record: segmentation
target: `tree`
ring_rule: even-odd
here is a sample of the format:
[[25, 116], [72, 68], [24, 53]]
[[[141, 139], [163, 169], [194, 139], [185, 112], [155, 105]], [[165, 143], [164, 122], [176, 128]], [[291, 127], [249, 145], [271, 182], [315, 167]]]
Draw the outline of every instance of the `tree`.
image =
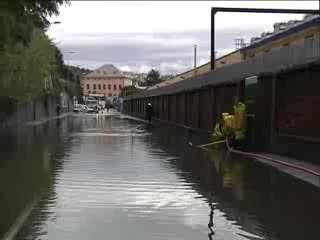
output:
[[146, 81], [147, 86], [152, 86], [156, 84], [161, 82], [162, 81], [161, 76], [159, 71], [153, 69], [149, 71], [145, 79]]
[[45, 89], [45, 81], [52, 73], [56, 71], [56, 64], [55, 51], [53, 44], [42, 30], [38, 29], [34, 29], [31, 34], [30, 42], [28, 46], [24, 46], [19, 44], [7, 51], [5, 55], [1, 56], [1, 60], [5, 60], [0, 62], [1, 66], [7, 71], [1, 71], [0, 82], [0, 95], [5, 96], [10, 96], [19, 99], [30, 99], [45, 94], [44, 87]]
[[55, 15], [59, 15], [59, 7], [65, 4], [69, 4], [71, 2], [68, 0], [57, 0], [53, 1], [35, 0], [1, 0], [0, 5], [0, 26], [1, 30], [0, 41], [0, 54], [4, 49], [4, 47], [8, 45], [13, 46], [18, 43], [23, 43], [21, 44], [26, 45], [30, 42], [32, 30], [34, 28], [38, 28], [44, 30], [50, 25], [50, 21], [46, 18]]
[[64, 85], [58, 77], [62, 77], [64, 66], [62, 54], [45, 33], [46, 29], [50, 24], [48, 17], [59, 14], [59, 7], [65, 4], [69, 4], [70, 0], [57, 0], [53, 1], [33, 0], [2, 0], [0, 3], [0, 26], [1, 30], [0, 39], [0, 96], [8, 97], [16, 99], [31, 99], [48, 94], [48, 90], [47, 86], [50, 81], [55, 85], [56, 94], [63, 89]]

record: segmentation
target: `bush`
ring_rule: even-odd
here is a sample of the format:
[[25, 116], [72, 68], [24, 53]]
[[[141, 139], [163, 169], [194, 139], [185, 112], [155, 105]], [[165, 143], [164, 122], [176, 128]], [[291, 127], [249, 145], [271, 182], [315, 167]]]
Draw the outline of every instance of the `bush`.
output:
[[219, 124], [216, 124], [213, 134], [213, 141], [223, 140], [224, 139], [228, 137], [234, 138], [236, 141], [241, 142], [245, 139], [245, 120], [246, 106], [242, 102], [238, 102], [233, 106], [234, 114], [235, 115], [231, 115], [228, 113], [223, 113], [222, 116], [223, 122]]
[[0, 96], [0, 112], [5, 114], [10, 115], [16, 110], [16, 103], [17, 103], [15, 99], [11, 97]]

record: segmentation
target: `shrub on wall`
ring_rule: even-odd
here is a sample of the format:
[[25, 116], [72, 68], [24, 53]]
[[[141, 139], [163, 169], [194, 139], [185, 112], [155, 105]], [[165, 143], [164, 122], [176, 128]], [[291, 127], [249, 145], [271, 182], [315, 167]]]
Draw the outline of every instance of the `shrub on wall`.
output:
[[0, 111], [1, 113], [6, 115], [10, 115], [16, 110], [16, 106], [17, 102], [14, 98], [10, 97], [6, 97], [0, 96]]

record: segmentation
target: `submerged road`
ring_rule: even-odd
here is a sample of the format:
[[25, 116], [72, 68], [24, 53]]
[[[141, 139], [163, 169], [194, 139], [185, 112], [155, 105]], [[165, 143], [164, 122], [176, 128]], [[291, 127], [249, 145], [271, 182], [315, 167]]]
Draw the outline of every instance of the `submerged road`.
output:
[[153, 126], [117, 115], [96, 117], [92, 115], [75, 114], [59, 121], [54, 120], [44, 124], [3, 131], [0, 140], [1, 157], [0, 164], [0, 239], [58, 239], [83, 240], [87, 239], [144, 240], [153, 240], [248, 239], [292, 240], [309, 239], [318, 239], [318, 216], [320, 216], [320, 190], [315, 187], [258, 162], [228, 154], [225, 150], [205, 151], [194, 146], [209, 141], [205, 136], [194, 135], [182, 129]]

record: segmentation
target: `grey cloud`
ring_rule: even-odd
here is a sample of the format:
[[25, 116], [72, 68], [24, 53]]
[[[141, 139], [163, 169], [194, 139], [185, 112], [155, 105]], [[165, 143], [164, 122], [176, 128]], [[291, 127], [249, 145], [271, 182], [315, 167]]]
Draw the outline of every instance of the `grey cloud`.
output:
[[[191, 68], [193, 59], [193, 44], [198, 44], [198, 62], [204, 62], [209, 60], [210, 44], [210, 31], [191, 31], [189, 32], [159, 33], [130, 33], [86, 34], [79, 34], [67, 35], [66, 40], [62, 43], [61, 47], [64, 53], [66, 53], [66, 58], [72, 63], [81, 63], [88, 66], [94, 67], [98, 67], [98, 64], [111, 63], [120, 66], [126, 66], [134, 70], [139, 68], [140, 65], [146, 68], [157, 67], [164, 73], [176, 73]], [[235, 29], [226, 29], [217, 31], [216, 36], [216, 47], [218, 51], [228, 49], [234, 49], [234, 39], [237, 37], [243, 37], [248, 38], [259, 33], [258, 29], [250, 29], [240, 32]], [[77, 52], [72, 55], [67, 55], [69, 51]]]

